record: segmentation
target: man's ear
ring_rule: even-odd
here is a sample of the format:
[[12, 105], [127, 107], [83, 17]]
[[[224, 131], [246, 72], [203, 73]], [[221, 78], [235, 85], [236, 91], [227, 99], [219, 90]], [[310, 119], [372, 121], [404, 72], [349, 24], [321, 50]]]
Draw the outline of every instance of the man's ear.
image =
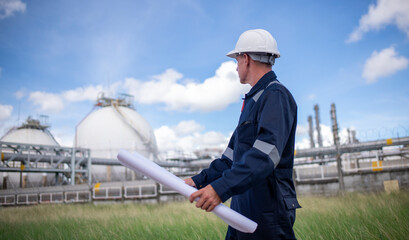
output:
[[245, 65], [249, 65], [250, 61], [250, 56], [247, 54], [243, 54], [243, 56], [245, 61]]

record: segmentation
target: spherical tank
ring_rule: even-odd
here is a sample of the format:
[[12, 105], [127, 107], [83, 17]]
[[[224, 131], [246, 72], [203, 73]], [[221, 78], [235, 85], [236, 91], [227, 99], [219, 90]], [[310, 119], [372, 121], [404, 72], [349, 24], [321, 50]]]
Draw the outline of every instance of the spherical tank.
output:
[[[119, 106], [114, 104], [110, 104], [99, 108], [86, 116], [76, 127], [75, 147], [87, 148], [91, 149], [91, 158], [101, 158], [116, 159], [118, 153], [121, 148], [129, 151], [135, 151], [152, 160], [157, 159], [157, 147], [154, 133], [149, 123], [139, 114], [133, 108], [126, 106]], [[124, 167], [111, 167], [93, 166], [92, 170], [95, 181], [121, 181], [135, 178], [135, 174], [126, 171]]]
[[13, 128], [0, 139], [0, 141], [7, 142], [17, 143], [28, 144], [36, 144], [43, 145], [56, 146], [60, 146], [48, 130], [37, 129], [31, 128], [26, 128], [22, 127], [16, 128], [17, 127]]
[[119, 106], [118, 107], [110, 106], [98, 109], [90, 114], [77, 125], [76, 132], [75, 146], [78, 147], [91, 149], [91, 157], [98, 158], [108, 158], [115, 159], [120, 149], [123, 149], [131, 151], [136, 151], [149, 158], [153, 159], [157, 151], [156, 140], [152, 129], [148, 122], [139, 114], [131, 108]]
[[[4, 136], [0, 138], [0, 141], [5, 142], [24, 144], [42, 145], [55, 146], [60, 146], [58, 142], [54, 138], [48, 129], [49, 127], [48, 125], [35, 119], [28, 117], [26, 121], [22, 125], [18, 127], [14, 127], [7, 132]], [[3, 172], [2, 185], [6, 180], [8, 187], [14, 187], [18, 186], [27, 187], [36, 187], [49, 185], [54, 183], [55, 179], [55, 175], [51, 174], [41, 173], [23, 173], [22, 183], [20, 180], [20, 173], [9, 172], [11, 173]]]

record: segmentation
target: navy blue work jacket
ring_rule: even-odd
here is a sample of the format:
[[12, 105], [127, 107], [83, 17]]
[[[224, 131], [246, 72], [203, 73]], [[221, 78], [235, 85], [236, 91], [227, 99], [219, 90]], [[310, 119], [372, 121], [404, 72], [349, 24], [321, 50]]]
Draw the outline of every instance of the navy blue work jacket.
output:
[[245, 96], [243, 109], [237, 126], [230, 140], [227, 148], [220, 158], [214, 160], [207, 169], [192, 178], [199, 190], [210, 183], [223, 202], [232, 197], [231, 208], [256, 222], [258, 226], [254, 234], [246, 234], [229, 227], [226, 239], [295, 239], [293, 228], [295, 217], [295, 209], [300, 207], [297, 201], [292, 175], [293, 171], [295, 135], [297, 120], [297, 105], [291, 94], [278, 80], [274, 72], [270, 71], [263, 76], [251, 89]]

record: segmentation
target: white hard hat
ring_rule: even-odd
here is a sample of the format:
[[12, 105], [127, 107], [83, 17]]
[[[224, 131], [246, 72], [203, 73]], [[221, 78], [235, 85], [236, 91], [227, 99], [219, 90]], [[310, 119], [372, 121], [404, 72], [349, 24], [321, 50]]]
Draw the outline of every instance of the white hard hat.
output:
[[267, 31], [263, 29], [255, 29], [253, 30], [248, 30], [241, 34], [236, 44], [235, 49], [226, 54], [229, 57], [235, 58], [237, 54], [244, 53], [272, 54], [275, 58], [279, 58], [280, 54], [277, 47], [277, 43], [273, 36]]

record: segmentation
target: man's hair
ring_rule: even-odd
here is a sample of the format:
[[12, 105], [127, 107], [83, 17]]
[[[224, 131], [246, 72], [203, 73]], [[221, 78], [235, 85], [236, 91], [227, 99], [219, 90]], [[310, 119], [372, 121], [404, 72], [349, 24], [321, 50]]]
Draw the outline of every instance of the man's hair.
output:
[[252, 59], [255, 61], [267, 64], [273, 66], [275, 62], [275, 56], [271, 54], [261, 53], [247, 53], [251, 58]]

